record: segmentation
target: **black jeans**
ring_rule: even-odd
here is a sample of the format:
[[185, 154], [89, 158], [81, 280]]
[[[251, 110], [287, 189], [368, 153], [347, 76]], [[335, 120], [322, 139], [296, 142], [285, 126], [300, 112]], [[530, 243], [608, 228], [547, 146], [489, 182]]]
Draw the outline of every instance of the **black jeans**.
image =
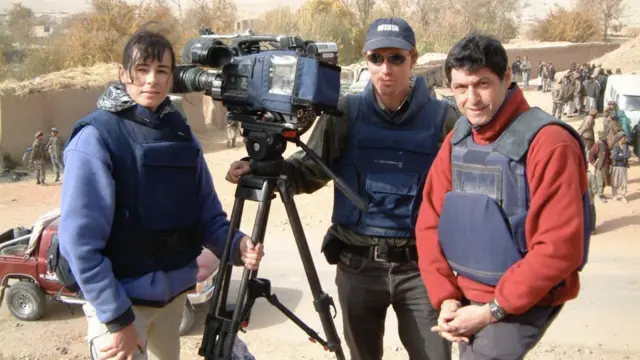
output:
[[349, 348], [352, 360], [381, 360], [383, 355], [383, 342], [385, 320], [388, 307], [392, 306], [398, 317], [399, 336], [411, 360], [451, 360], [451, 343], [443, 339], [436, 333], [431, 332], [431, 327], [437, 325], [438, 311], [432, 307], [415, 261], [402, 264], [371, 260], [343, 251], [337, 266], [336, 282], [343, 319], [345, 341]]
[[470, 346], [460, 342], [460, 360], [519, 360], [524, 359], [526, 355], [540, 340], [548, 328], [560, 312], [562, 306], [554, 307], [534, 307], [520, 315], [509, 315], [499, 322], [487, 326], [472, 337]]

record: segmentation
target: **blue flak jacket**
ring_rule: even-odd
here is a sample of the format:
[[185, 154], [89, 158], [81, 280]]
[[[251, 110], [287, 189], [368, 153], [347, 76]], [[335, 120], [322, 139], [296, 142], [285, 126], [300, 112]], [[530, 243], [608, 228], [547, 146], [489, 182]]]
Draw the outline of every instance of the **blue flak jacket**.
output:
[[[205, 245], [220, 257], [229, 229], [227, 215], [223, 210], [199, 144], [183, 117], [172, 107], [168, 98], [156, 113], [135, 104], [112, 111], [98, 109], [75, 124], [64, 157], [66, 166], [63, 186], [59, 234], [61, 254], [66, 258], [84, 296], [96, 309], [99, 320], [104, 323], [112, 321], [130, 310], [131, 305], [163, 306], [196, 284], [198, 269], [196, 259]], [[243, 234], [237, 230], [234, 239], [234, 249], [238, 249], [239, 241]]]
[[[457, 121], [451, 143], [452, 191], [446, 194], [438, 226], [439, 241], [444, 255], [453, 270], [469, 279], [495, 287], [504, 273], [515, 263], [526, 255], [528, 248], [525, 233], [525, 225], [530, 203], [530, 196], [526, 173], [526, 156], [530, 143], [538, 132], [545, 126], [553, 124], [562, 126], [582, 144], [581, 138], [572, 127], [537, 108], [532, 108], [519, 116], [493, 144], [481, 145], [474, 142], [469, 121], [463, 117]], [[582, 196], [585, 230], [583, 267], [587, 262], [591, 229], [590, 197], [588, 191]]]
[[441, 133], [447, 109], [446, 103], [429, 96], [425, 80], [419, 76], [415, 82], [407, 110], [400, 119], [393, 119], [379, 107], [373, 93], [370, 82], [362, 93], [348, 96], [347, 107], [349, 125], [348, 136], [348, 144], [343, 156], [337, 160], [333, 168], [337, 175], [361, 196], [369, 201], [369, 209], [365, 212], [360, 211], [338, 188], [334, 189], [334, 202], [332, 222], [346, 227], [359, 234], [372, 236], [410, 238], [414, 237], [414, 224], [421, 197], [421, 191], [428, 172], [438, 152]]

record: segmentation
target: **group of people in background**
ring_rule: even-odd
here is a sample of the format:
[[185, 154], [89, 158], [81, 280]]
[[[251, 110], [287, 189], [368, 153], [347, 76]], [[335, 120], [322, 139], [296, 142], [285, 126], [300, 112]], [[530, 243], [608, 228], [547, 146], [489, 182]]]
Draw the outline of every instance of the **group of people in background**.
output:
[[591, 110], [578, 128], [578, 132], [581, 136], [588, 152], [589, 160], [594, 169], [595, 174], [592, 176], [594, 181], [593, 191], [601, 202], [607, 202], [604, 192], [605, 187], [611, 186], [613, 199], [627, 203], [626, 197], [627, 187], [627, 171], [632, 153], [631, 146], [638, 157], [639, 153], [640, 143], [638, 138], [640, 134], [640, 125], [636, 124], [634, 128], [630, 128], [630, 121], [619, 108], [615, 101], [609, 101], [604, 111], [604, 122], [603, 130], [598, 132], [596, 138], [594, 129], [596, 117], [598, 113], [595, 109]]
[[[588, 176], [592, 203], [596, 197], [603, 203], [608, 202], [603, 190], [611, 185], [613, 199], [627, 203], [626, 197], [628, 180], [627, 173], [631, 156], [634, 152], [640, 158], [640, 123], [632, 127], [630, 121], [615, 101], [605, 102], [604, 96], [609, 76], [622, 74], [620, 67], [614, 70], [604, 68], [602, 64], [572, 63], [569, 70], [557, 79], [557, 70], [551, 61], [539, 61], [537, 68], [537, 90], [543, 92], [551, 92], [553, 104], [551, 114], [561, 120], [563, 115], [570, 117], [586, 115], [578, 130], [587, 151], [588, 159], [593, 168], [593, 173], [588, 170]], [[523, 89], [528, 89], [532, 71], [531, 63], [526, 56], [522, 58], [517, 57], [512, 66], [515, 81], [523, 82]], [[604, 116], [604, 128], [596, 134], [594, 127], [597, 114]], [[592, 228], [595, 229], [595, 207], [592, 205]]]
[[[569, 117], [585, 115], [590, 113], [594, 110], [600, 114], [605, 110], [604, 97], [608, 76], [613, 75], [612, 69], [605, 69], [600, 65], [590, 64], [583, 64], [579, 65], [572, 63], [571, 67], [552, 89], [552, 97], [554, 105], [553, 115], [560, 119], [563, 114]], [[622, 74], [619, 68], [615, 72], [616, 75]]]

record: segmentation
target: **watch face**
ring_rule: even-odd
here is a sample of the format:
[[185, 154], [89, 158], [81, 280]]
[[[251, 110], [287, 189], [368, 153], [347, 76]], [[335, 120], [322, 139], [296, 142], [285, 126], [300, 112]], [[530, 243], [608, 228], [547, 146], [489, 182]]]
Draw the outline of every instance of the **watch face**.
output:
[[503, 309], [496, 304], [496, 303], [492, 301], [490, 304], [490, 310], [493, 317], [497, 320], [501, 320], [505, 317], [505, 313]]

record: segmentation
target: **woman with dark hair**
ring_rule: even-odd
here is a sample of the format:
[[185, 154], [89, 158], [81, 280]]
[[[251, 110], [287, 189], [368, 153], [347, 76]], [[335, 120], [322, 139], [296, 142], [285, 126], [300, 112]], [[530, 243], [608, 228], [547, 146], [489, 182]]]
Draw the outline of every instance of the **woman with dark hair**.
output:
[[[175, 54], [169, 41], [158, 33], [142, 30], [133, 35], [125, 47], [119, 72], [120, 84], [109, 87], [98, 101], [98, 109], [75, 124], [64, 154], [66, 169], [62, 195], [59, 231], [60, 251], [86, 300], [84, 308], [88, 323], [88, 338], [92, 359], [178, 359], [180, 351], [179, 326], [187, 294], [196, 285], [198, 270], [197, 259], [204, 245], [220, 257], [229, 229], [229, 223], [216, 192], [200, 145], [180, 112], [176, 110], [168, 96], [175, 67]], [[262, 244], [255, 245], [248, 236], [237, 230], [234, 237], [234, 254], [230, 263], [256, 270], [263, 255]]]

